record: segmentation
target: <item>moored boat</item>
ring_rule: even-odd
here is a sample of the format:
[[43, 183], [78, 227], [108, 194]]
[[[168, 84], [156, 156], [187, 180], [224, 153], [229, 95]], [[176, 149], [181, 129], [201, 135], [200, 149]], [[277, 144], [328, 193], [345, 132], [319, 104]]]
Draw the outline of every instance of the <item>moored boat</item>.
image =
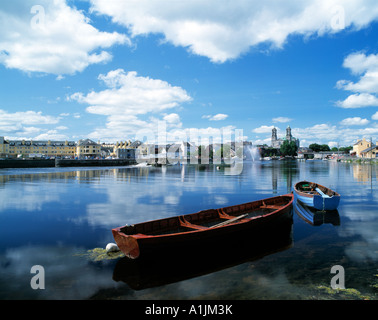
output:
[[223, 241], [227, 241], [229, 237], [239, 236], [244, 233], [248, 233], [257, 230], [261, 231], [262, 228], [268, 228], [271, 223], [276, 221], [292, 210], [293, 198], [293, 194], [283, 195], [227, 207], [205, 210], [194, 213], [177, 216], [139, 223], [130, 226], [128, 225], [112, 229], [113, 236], [120, 250], [129, 258], [135, 259], [141, 256], [146, 256], [150, 252], [161, 252], [162, 255], [171, 253], [175, 255], [175, 250], [184, 250], [189, 247], [190, 248], [196, 244], [211, 241], [214, 246], [222, 246]]
[[246, 262], [256, 261], [272, 254], [284, 251], [292, 247], [293, 243], [293, 212], [291, 211], [278, 220], [269, 224], [269, 228], [262, 228], [241, 236], [229, 237], [223, 241], [221, 246], [216, 246], [211, 242], [203, 241], [197, 246], [190, 245], [190, 248], [185, 250], [175, 250], [175, 253], [171, 255], [165, 255], [163, 259], [158, 252], [149, 254], [147, 259], [140, 258], [136, 259], [130, 259], [126, 257], [117, 260], [113, 273], [113, 280], [125, 282], [128, 286], [134, 290], [140, 290], [177, 282], [201, 276], [233, 267]]
[[336, 210], [339, 204], [340, 200], [340, 194], [326, 187], [316, 183], [307, 181], [300, 181], [294, 185], [294, 196], [296, 201], [299, 200], [304, 204], [315, 209], [324, 211], [327, 210]]

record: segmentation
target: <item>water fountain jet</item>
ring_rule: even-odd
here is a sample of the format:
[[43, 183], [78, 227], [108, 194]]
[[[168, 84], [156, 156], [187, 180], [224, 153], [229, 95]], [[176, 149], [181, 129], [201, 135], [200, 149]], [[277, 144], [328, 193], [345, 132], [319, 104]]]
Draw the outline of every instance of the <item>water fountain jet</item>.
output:
[[244, 153], [246, 157], [245, 159], [248, 160], [256, 161], [260, 160], [261, 155], [260, 154], [259, 148], [252, 146], [246, 146], [244, 150], [245, 151]]

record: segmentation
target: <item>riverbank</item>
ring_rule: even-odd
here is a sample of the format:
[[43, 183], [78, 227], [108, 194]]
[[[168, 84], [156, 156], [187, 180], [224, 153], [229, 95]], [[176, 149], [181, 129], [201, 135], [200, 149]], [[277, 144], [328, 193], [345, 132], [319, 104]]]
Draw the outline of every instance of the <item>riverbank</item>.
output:
[[374, 165], [378, 164], [378, 159], [376, 158], [371, 158], [373, 159], [367, 158], [349, 158], [329, 159], [311, 159], [297, 158], [297, 161], [317, 161], [336, 162], [352, 163], [361, 164], [374, 164]]
[[91, 166], [89, 167], [100, 166], [125, 166], [137, 164], [138, 163], [134, 160], [128, 159], [88, 159], [84, 160], [68, 159], [56, 159], [55, 162], [55, 166], [58, 167], [81, 167], [86, 166], [84, 167]]
[[0, 160], [0, 168], [32, 168], [55, 167], [79, 167], [112, 166], [125, 166], [137, 164], [135, 160], [125, 159], [88, 159], [84, 160], [72, 159], [40, 159], [36, 160], [22, 159], [7, 159], [3, 160]]
[[340, 159], [340, 162], [350, 163], [365, 164], [378, 164], [378, 159], [373, 159], [375, 158], [369, 159], [371, 158], [356, 158], [354, 159]]
[[3, 159], [5, 160], [0, 160], [0, 168], [32, 168], [51, 167], [55, 167], [55, 160], [53, 159], [40, 159], [36, 160], [28, 159]]

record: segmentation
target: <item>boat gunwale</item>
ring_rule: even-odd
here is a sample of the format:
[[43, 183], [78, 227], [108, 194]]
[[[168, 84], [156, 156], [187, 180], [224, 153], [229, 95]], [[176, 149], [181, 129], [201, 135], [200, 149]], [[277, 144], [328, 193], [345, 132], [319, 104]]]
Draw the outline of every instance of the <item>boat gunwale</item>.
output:
[[[123, 237], [132, 237], [137, 240], [142, 239], [157, 238], [180, 237], [178, 236], [193, 234], [203, 232], [212, 232], [223, 228], [227, 228], [234, 227], [237, 225], [247, 224], [255, 220], [260, 219], [267, 218], [278, 213], [278, 212], [285, 211], [286, 208], [293, 204], [294, 198], [293, 193], [286, 194], [277, 196], [253, 201], [247, 203], [215, 209], [207, 209], [210, 210], [220, 210], [248, 204], [256, 203], [260, 201], [267, 201], [271, 199], [279, 198], [284, 197], [289, 197], [291, 198], [286, 204], [279, 208], [271, 212], [261, 215], [255, 216], [248, 218], [243, 218], [239, 220], [229, 224], [211, 228], [211, 227], [204, 228], [198, 229], [194, 229], [181, 232], [162, 234], [151, 235], [144, 233], [128, 234], [120, 230], [128, 225], [119, 227], [112, 229], [112, 231], [119, 233]], [[151, 223], [164, 220], [171, 218], [176, 218], [180, 220], [180, 218], [191, 215], [194, 215], [207, 210], [203, 210], [198, 212], [190, 214], [186, 214], [173, 217], [169, 217], [161, 219], [146, 221], [137, 224]], [[230, 218], [234, 218], [236, 216], [229, 216]], [[187, 227], [184, 225], [180, 225], [178, 226]]]
[[312, 194], [304, 192], [298, 189], [298, 186], [306, 182], [307, 183], [312, 183], [316, 185], [317, 187], [321, 187], [327, 190], [329, 190], [334, 194], [328, 197], [330, 198], [339, 197], [340, 197], [340, 194], [332, 189], [324, 186], [320, 184], [304, 180], [296, 183], [295, 184], [293, 190], [294, 188], [294, 192], [303, 197], [309, 198], [313, 198], [316, 196], [321, 197], [323, 198], [321, 194], [315, 193]]

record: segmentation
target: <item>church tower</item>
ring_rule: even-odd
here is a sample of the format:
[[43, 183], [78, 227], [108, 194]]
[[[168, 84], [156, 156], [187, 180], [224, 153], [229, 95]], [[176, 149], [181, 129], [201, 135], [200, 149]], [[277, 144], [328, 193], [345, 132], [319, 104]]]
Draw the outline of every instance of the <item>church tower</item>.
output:
[[272, 137], [271, 135], [272, 147], [275, 148], [280, 148], [280, 147], [284, 142], [285, 140], [289, 142], [290, 142], [294, 141], [298, 148], [300, 143], [299, 140], [292, 136], [290, 127], [289, 125], [286, 129], [286, 136], [284, 139], [280, 138], [279, 140], [277, 137], [277, 129], [274, 127], [272, 130]]
[[271, 143], [274, 148], [277, 142], [277, 129], [274, 127], [272, 130]]
[[271, 137], [272, 141], [277, 140], [277, 129], [274, 127], [272, 130], [272, 139]]
[[289, 125], [286, 130], [286, 140], [290, 141], [292, 140], [291, 129]]

